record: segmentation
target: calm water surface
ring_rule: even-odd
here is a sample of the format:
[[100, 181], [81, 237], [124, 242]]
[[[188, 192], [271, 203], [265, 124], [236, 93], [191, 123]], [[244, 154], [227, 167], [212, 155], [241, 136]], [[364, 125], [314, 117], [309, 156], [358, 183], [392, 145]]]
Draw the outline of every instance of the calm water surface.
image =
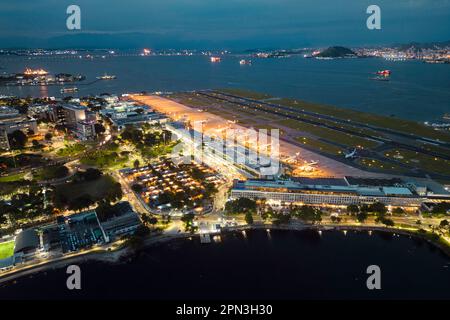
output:
[[[193, 240], [179, 240], [146, 249], [125, 263], [113, 265], [97, 262], [82, 263], [82, 291], [68, 291], [65, 286], [66, 276], [64, 268], [17, 280], [16, 284], [0, 287], [0, 299], [29, 298], [57, 298], [107, 298], [196, 299], [313, 299], [322, 298], [387, 299], [450, 298], [450, 259], [428, 243], [405, 236], [398, 236], [386, 233], [348, 232], [346, 236], [342, 232], [332, 231], [325, 232], [320, 236], [316, 231], [249, 231], [245, 236], [240, 233], [222, 235], [222, 241], [203, 246], [197, 238]], [[366, 288], [366, 267], [377, 264], [382, 271], [381, 290], [371, 291]]]
[[[131, 56], [88, 59], [39, 57], [35, 58], [2, 56], [0, 62], [1, 72], [21, 72], [25, 67], [44, 68], [53, 73], [63, 72], [87, 75], [87, 80], [83, 83], [89, 83], [105, 73], [117, 75], [118, 79], [111, 81], [102, 81], [89, 85], [76, 84], [80, 91], [77, 95], [149, 91], [174, 91], [231, 87], [244, 88], [269, 93], [276, 96], [291, 97], [316, 102], [352, 108], [363, 111], [395, 116], [419, 121], [440, 119], [445, 112], [450, 112], [450, 64], [427, 64], [417, 61], [391, 62], [381, 59], [352, 59], [320, 60], [297, 57], [282, 59], [253, 59], [253, 65], [239, 65], [239, 57], [226, 56], [221, 63], [211, 64], [207, 56], [151, 56], [147, 57]], [[0, 87], [0, 94], [43, 96], [51, 95], [60, 96], [60, 86], [41, 87]], [[391, 81], [387, 82], [368, 80], [379, 69], [392, 69]]]

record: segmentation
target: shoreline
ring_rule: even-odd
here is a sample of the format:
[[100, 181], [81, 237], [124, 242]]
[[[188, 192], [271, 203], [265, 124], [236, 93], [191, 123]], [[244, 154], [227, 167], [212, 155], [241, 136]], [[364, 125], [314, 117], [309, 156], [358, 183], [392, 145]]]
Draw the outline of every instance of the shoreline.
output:
[[[30, 276], [34, 274], [63, 268], [71, 264], [78, 263], [85, 263], [91, 261], [96, 261], [114, 264], [120, 263], [125, 259], [140, 251], [148, 248], [157, 245], [180, 239], [194, 238], [199, 239], [200, 234], [180, 233], [181, 234], [159, 235], [145, 239], [142, 248], [134, 250], [127, 246], [114, 250], [100, 249], [103, 251], [97, 251], [86, 253], [81, 253], [74, 256], [62, 257], [57, 260], [45, 263], [27, 267], [17, 270], [12, 270], [4, 274], [0, 274], [0, 286], [6, 285], [26, 276]], [[437, 248], [440, 252], [450, 258], [450, 246], [432, 240], [421, 234], [416, 231], [392, 228], [373, 226], [330, 225], [314, 225], [300, 224], [290, 225], [282, 224], [278, 225], [268, 224], [258, 224], [254, 225], [244, 225], [233, 227], [227, 227], [223, 229], [223, 233], [230, 233], [247, 230], [273, 230], [296, 231], [314, 230], [319, 231], [372, 231], [403, 235], [417, 238], [422, 240]], [[221, 233], [210, 233], [216, 235]]]

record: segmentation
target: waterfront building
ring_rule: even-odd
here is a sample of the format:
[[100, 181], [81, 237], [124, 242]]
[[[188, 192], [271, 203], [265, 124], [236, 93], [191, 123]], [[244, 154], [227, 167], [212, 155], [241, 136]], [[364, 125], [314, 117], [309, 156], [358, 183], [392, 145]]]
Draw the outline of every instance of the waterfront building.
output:
[[[105, 235], [98, 220], [95, 210], [91, 210], [89, 211], [83, 212], [64, 217], [58, 217], [57, 222], [57, 226], [53, 225], [52, 228], [56, 227], [59, 231], [59, 241], [61, 249], [63, 253], [77, 251], [81, 249], [89, 248], [95, 245], [105, 243]], [[51, 248], [51, 243], [45, 245]], [[51, 240], [56, 241], [50, 237]]]
[[235, 180], [231, 193], [231, 198], [234, 199], [243, 197], [253, 199], [263, 199], [281, 205], [290, 204], [326, 206], [347, 206], [353, 204], [359, 205], [380, 202], [386, 205], [418, 208], [426, 198], [416, 192], [406, 184], [388, 183], [389, 179], [384, 183], [379, 179], [375, 180], [374, 183], [370, 183], [370, 179], [356, 179], [354, 183], [350, 177], [339, 179], [334, 178], [324, 179], [306, 179], [296, 181], [292, 180], [247, 180], [245, 181]]
[[115, 205], [111, 209], [110, 216], [102, 222], [102, 217], [99, 217], [100, 223], [103, 229], [106, 236], [104, 241], [108, 242], [113, 241], [121, 237], [133, 234], [136, 230], [141, 224], [141, 222], [136, 212], [134, 212], [129, 202], [123, 201]]
[[16, 236], [15, 240], [14, 253], [14, 258], [15, 264], [23, 262], [27, 260], [32, 259], [41, 246], [40, 237], [35, 229], [27, 229], [22, 231]]

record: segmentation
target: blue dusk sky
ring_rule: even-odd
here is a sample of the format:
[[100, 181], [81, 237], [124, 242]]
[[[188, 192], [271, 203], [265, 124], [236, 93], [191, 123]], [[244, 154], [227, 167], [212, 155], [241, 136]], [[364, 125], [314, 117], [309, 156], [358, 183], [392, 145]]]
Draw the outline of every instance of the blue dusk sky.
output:
[[[38, 46], [63, 47], [74, 45], [121, 47], [145, 46], [167, 48], [228, 48], [232, 49], [320, 46], [339, 44], [350, 46], [418, 42], [450, 41], [450, 0], [227, 0], [51, 0], [0, 0], [0, 47], [34, 47]], [[71, 31], [66, 29], [66, 9], [71, 3], [81, 7], [81, 31]], [[381, 7], [382, 30], [368, 30], [366, 26], [366, 9], [371, 3]]]

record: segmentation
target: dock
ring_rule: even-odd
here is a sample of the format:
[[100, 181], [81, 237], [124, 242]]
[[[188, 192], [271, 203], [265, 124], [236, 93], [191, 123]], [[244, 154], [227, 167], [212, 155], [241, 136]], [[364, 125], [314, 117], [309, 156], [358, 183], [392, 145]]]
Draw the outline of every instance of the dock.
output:
[[207, 233], [204, 233], [200, 234], [200, 241], [202, 244], [211, 243], [211, 239], [209, 234]]

